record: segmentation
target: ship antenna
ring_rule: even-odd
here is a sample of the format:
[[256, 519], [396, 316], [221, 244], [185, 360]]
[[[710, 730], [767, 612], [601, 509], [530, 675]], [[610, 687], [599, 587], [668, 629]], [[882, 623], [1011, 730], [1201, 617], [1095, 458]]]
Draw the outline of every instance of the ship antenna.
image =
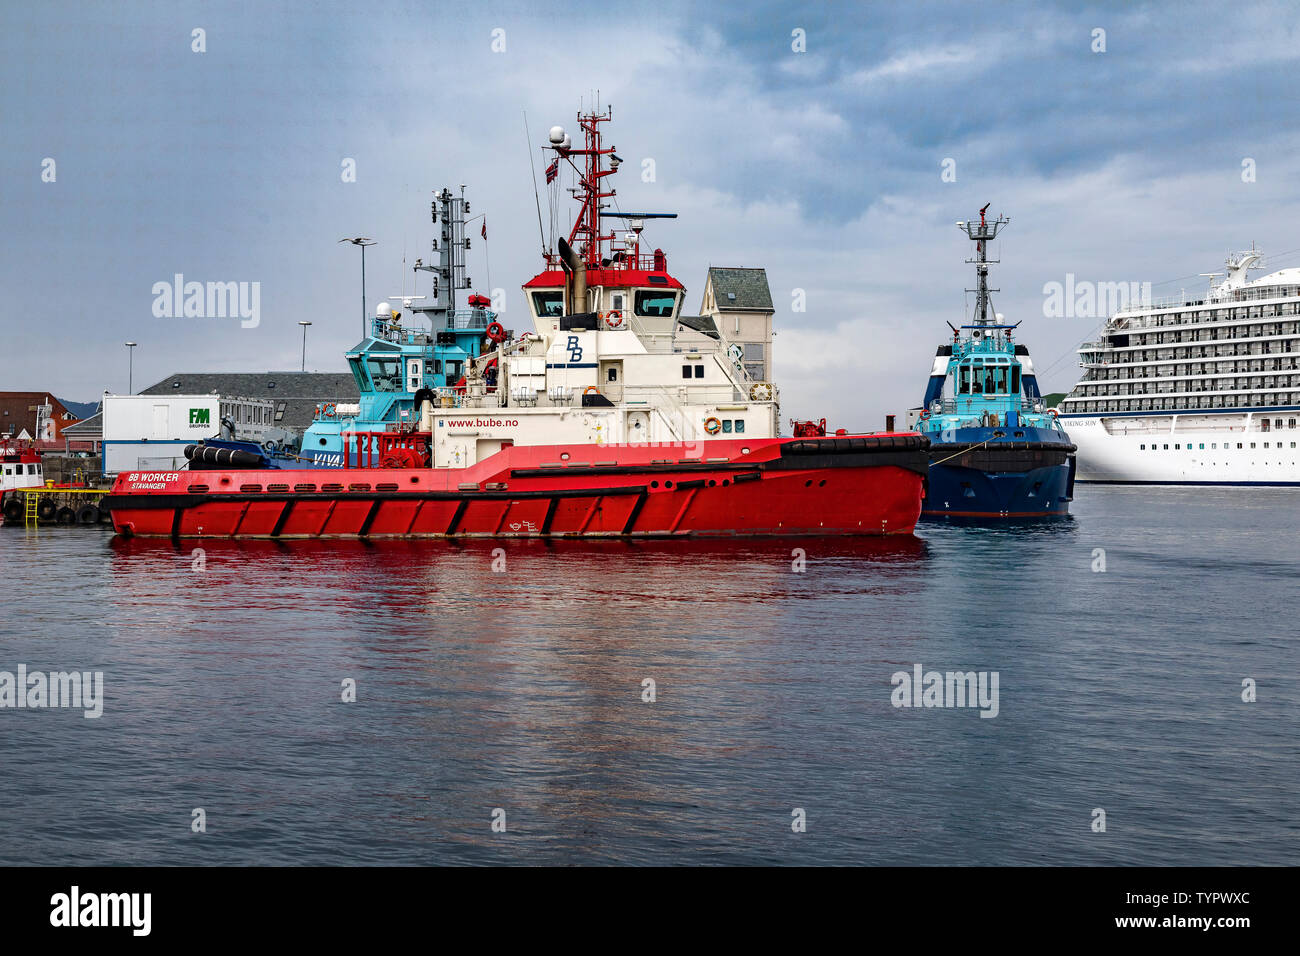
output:
[[547, 254], [547, 248], [540, 210], [540, 201], [535, 166], [532, 161], [532, 143], [527, 121], [526, 111], [523, 111], [527, 147], [530, 169], [533, 181], [539, 229], [539, 235], [543, 256]]

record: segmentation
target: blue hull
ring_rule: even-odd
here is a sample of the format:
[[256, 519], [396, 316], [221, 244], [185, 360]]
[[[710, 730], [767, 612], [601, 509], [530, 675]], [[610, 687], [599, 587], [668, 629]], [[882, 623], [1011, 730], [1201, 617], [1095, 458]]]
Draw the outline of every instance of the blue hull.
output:
[[922, 506], [922, 517], [988, 520], [1051, 518], [1068, 516], [1073, 493], [1075, 462], [1072, 445], [1059, 441], [1053, 433], [1032, 429], [1018, 441], [990, 441], [993, 429], [960, 429], [950, 444], [960, 445], [988, 443], [968, 454], [957, 454], [940, 444], [933, 448], [927, 491]]

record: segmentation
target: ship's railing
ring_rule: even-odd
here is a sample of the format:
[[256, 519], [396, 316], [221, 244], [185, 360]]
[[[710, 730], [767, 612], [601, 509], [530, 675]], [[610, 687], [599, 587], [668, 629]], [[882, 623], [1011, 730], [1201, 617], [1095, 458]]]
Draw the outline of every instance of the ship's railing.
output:
[[939, 414], [961, 415], [970, 414], [977, 414], [986, 410], [997, 412], [1003, 412], [1008, 409], [1023, 412], [1033, 412], [1040, 409], [1035, 406], [1046, 407], [1041, 401], [1035, 402], [1023, 398], [1018, 402], [1013, 400], [1007, 401], [996, 399], [976, 399], [969, 401], [941, 400]]
[[447, 328], [454, 329], [484, 329], [496, 319], [496, 314], [487, 309], [479, 308], [456, 310], [449, 312], [447, 318]]
[[[625, 386], [624, 395], [624, 403], [630, 406], [643, 405], [649, 410], [656, 411], [665, 422], [679, 441], [695, 440], [698, 435], [693, 417], [689, 416], [667, 387], [661, 386]], [[721, 401], [729, 401], [729, 396]]]
[[1221, 294], [1213, 292], [1195, 298], [1184, 295], [1158, 297], [1147, 301], [1131, 303], [1116, 312], [1116, 316], [1142, 313], [1147, 311], [1174, 308], [1190, 308], [1206, 306], [1226, 306], [1234, 303], [1288, 298], [1300, 295], [1300, 286], [1283, 285], [1252, 288], [1241, 288]]

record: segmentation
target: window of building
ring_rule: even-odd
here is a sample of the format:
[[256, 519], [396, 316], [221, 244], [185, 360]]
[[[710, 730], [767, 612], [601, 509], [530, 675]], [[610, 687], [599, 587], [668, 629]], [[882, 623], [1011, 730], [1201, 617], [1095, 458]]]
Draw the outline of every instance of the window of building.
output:
[[689, 365], [682, 365], [682, 379], [690, 379], [692, 376], [692, 367]]
[[702, 364], [694, 366], [694, 377], [701, 380], [704, 376], [704, 367]]
[[733, 420], [722, 420], [722, 433], [732, 433]]

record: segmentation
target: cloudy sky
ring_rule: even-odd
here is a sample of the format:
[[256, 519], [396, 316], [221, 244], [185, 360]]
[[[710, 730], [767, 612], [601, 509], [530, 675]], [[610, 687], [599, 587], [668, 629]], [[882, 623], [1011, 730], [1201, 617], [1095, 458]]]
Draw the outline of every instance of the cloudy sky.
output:
[[[1229, 250], [1256, 242], [1280, 266], [1300, 263], [1300, 132], [1296, 131], [1297, 9], [1286, 5], [1159, 4], [609, 3], [55, 3], [0, 9], [0, 219], [5, 235], [0, 389], [41, 389], [80, 402], [127, 388], [126, 340], [136, 340], [135, 388], [180, 371], [297, 369], [302, 320], [310, 320], [307, 367], [335, 371], [361, 328], [358, 253], [337, 239], [362, 234], [379, 240], [366, 256], [370, 301], [411, 289], [410, 263], [429, 252], [431, 192], [460, 182], [488, 221], [489, 245], [473, 244], [470, 271], [480, 289], [505, 288], [508, 319], [521, 314], [520, 284], [538, 270], [538, 232], [523, 115], [537, 145], [595, 95], [615, 109], [609, 139], [627, 162], [617, 179], [619, 207], [678, 212], [680, 218], [647, 228], [697, 310], [708, 265], [766, 267], [777, 311], [776, 368], [786, 417], [828, 417], [833, 424], [865, 428], [920, 401], [934, 348], [965, 313], [969, 244], [953, 225], [987, 203], [1012, 220], [1001, 241], [996, 303], [1034, 353], [1047, 390], [1068, 390], [1077, 375], [1073, 349], [1099, 327], [1099, 317], [1045, 318], [1043, 285], [1056, 281], [1152, 281], [1156, 295], [1200, 290]], [[260, 325], [243, 329], [237, 319], [155, 318], [152, 286], [178, 273], [190, 280], [260, 282]], [[343, 182], [342, 163], [355, 160], [356, 182]], [[654, 159], [654, 182], [639, 176], [644, 159]], [[792, 312], [797, 290], [805, 291], [807, 311]]]

